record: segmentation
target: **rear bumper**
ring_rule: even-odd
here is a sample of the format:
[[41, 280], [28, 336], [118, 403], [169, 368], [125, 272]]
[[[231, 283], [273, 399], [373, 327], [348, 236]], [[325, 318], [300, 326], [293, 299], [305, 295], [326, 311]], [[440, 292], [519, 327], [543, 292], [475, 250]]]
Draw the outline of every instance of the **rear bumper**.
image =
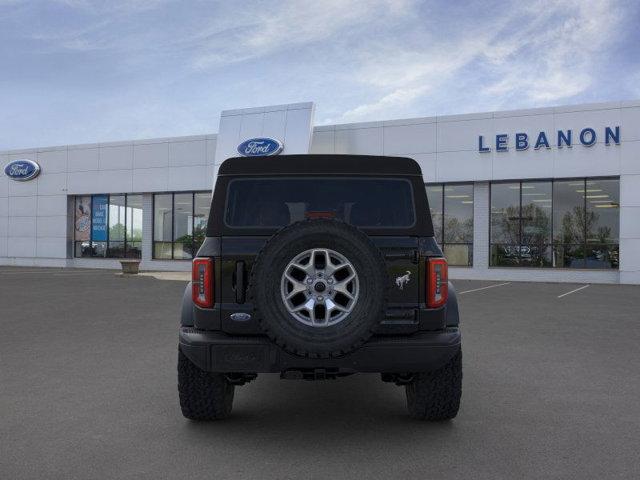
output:
[[313, 370], [320, 369], [338, 372], [364, 372], [397, 373], [429, 371], [444, 366], [458, 351], [461, 344], [461, 335], [458, 328], [450, 328], [443, 332], [428, 332], [405, 336], [374, 337], [354, 352], [338, 358], [326, 359], [315, 359], [299, 357], [285, 351], [265, 337], [231, 336], [219, 332], [200, 330], [190, 327], [180, 327], [179, 346], [183, 353], [202, 370], [218, 372], [251, 373], [278, 373], [290, 370]]

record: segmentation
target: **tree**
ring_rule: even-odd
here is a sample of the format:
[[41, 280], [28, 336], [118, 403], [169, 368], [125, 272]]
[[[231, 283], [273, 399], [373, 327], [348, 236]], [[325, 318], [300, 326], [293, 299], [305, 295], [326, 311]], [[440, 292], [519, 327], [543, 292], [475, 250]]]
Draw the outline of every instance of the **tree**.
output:
[[[566, 244], [582, 244], [586, 241], [585, 232], [589, 238], [594, 236], [592, 230], [599, 220], [599, 215], [593, 211], [589, 211], [585, 212], [584, 206], [574, 206], [572, 210], [565, 213], [562, 219], [562, 224], [561, 231], [557, 233], [561, 236], [556, 235], [556, 242]], [[611, 233], [611, 229], [607, 227], [598, 227], [597, 236], [602, 239], [602, 243], [606, 243], [609, 239]]]
[[109, 237], [110, 241], [116, 241], [120, 240], [124, 241], [125, 235], [125, 227], [122, 223], [118, 223], [109, 227]]

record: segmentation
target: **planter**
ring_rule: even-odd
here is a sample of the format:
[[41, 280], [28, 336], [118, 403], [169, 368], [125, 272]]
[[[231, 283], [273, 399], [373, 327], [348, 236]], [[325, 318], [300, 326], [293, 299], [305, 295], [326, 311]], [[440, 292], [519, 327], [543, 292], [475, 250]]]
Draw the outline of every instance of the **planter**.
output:
[[122, 274], [139, 274], [139, 267], [141, 260], [137, 259], [124, 259], [120, 261], [122, 268]]

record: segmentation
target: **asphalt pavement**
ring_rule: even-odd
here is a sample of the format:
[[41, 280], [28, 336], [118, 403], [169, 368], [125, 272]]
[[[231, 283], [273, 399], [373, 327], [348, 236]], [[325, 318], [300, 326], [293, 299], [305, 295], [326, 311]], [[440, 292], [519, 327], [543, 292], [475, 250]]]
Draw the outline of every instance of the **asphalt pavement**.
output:
[[457, 281], [463, 327], [463, 397], [459, 417], [448, 423], [423, 423], [407, 417], [403, 388], [381, 382], [378, 375], [357, 375], [330, 381], [312, 382], [280, 380], [277, 375], [264, 375], [236, 391], [233, 417], [223, 422], [193, 423], [180, 416], [176, 387], [177, 329], [179, 306], [185, 282], [143, 277], [124, 277], [108, 271], [0, 267], [0, 479], [246, 479], [393, 479], [521, 479], [525, 478], [640, 479], [640, 286]]

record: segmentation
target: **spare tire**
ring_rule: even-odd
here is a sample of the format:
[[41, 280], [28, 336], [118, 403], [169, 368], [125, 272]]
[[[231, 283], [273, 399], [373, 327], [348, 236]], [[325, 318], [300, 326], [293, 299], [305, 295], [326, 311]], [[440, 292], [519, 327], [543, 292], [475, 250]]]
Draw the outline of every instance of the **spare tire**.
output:
[[362, 231], [346, 223], [328, 219], [316, 219], [298, 222], [284, 228], [272, 237], [256, 258], [251, 276], [250, 291], [255, 315], [267, 335], [285, 350], [303, 357], [322, 358], [337, 357], [353, 351], [367, 340], [383, 317], [388, 280], [384, 260], [380, 251]]

